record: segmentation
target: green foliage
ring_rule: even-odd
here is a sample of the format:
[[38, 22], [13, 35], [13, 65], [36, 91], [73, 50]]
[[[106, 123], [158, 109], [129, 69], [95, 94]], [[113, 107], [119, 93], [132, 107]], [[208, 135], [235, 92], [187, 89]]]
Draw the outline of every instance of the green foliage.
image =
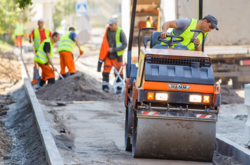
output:
[[10, 50], [12, 49], [12, 46], [6, 42], [0, 39], [0, 49], [9, 51]]
[[55, 28], [59, 27], [61, 22], [65, 17], [66, 16], [68, 16], [75, 13], [76, 0], [59, 0], [55, 6], [55, 13], [53, 14], [53, 18], [55, 26]]
[[[9, 35], [12, 36], [13, 32], [14, 34], [14, 29], [17, 22], [21, 19], [22, 19], [24, 23], [28, 21], [29, 17], [33, 15], [30, 13], [31, 9], [30, 7], [26, 7], [25, 10], [20, 9], [19, 6], [19, 2], [18, 4], [16, 0], [0, 0], [0, 35], [4, 34], [4, 33]], [[11, 43], [13, 39], [10, 36], [10, 40], [7, 41]], [[2, 37], [1, 35], [0, 39]]]
[[31, 3], [32, 0], [17, 0], [18, 5], [19, 3], [19, 8], [21, 9], [25, 9], [28, 5], [32, 5], [32, 1]]

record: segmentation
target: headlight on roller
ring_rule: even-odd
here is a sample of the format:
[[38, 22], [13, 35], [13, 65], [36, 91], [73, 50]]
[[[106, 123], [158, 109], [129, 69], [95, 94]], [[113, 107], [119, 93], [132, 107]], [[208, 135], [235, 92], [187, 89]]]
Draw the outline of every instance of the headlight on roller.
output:
[[189, 102], [194, 102], [198, 103], [202, 102], [202, 96], [198, 95], [190, 95], [189, 98]]
[[168, 94], [164, 93], [156, 93], [155, 98], [155, 100], [159, 100], [166, 101], [168, 100]]

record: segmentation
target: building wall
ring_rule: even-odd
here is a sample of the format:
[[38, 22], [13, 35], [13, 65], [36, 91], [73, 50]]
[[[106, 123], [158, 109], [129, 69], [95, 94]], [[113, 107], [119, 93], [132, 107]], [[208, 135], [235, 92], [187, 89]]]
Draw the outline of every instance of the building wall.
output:
[[118, 25], [121, 26], [121, 4], [122, 0], [88, 0], [89, 13], [90, 23], [92, 27], [104, 27], [108, 21], [108, 20], [112, 18], [112, 16], [117, 15], [118, 21]]
[[35, 13], [34, 16], [31, 17], [30, 21], [29, 21], [25, 24], [25, 28], [28, 30], [31, 30], [37, 27], [37, 22], [39, 19], [43, 19], [45, 24], [45, 27], [49, 28], [52, 31], [54, 31], [54, 27], [53, 18], [54, 9], [56, 1], [57, 0], [32, 0], [33, 4], [31, 7], [34, 9], [30, 12], [32, 13]]

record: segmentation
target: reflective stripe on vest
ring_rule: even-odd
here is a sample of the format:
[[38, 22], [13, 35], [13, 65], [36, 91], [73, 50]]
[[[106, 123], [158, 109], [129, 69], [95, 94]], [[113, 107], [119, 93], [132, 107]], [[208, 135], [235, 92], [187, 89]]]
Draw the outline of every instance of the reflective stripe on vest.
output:
[[14, 32], [15, 35], [23, 35], [23, 23], [19, 24], [21, 23], [17, 23], [16, 26], [16, 28]]
[[151, 25], [150, 21], [147, 21], [146, 23], [146, 27], [152, 27], [152, 23]]
[[[120, 40], [120, 34], [122, 29], [119, 27], [117, 27], [116, 36], [116, 48], [118, 48], [122, 46], [122, 42]], [[117, 55], [118, 57], [123, 55], [123, 54], [125, 50], [126, 49], [119, 51], [118, 50]]]
[[48, 39], [44, 40], [41, 44], [38, 50], [34, 59], [34, 61], [38, 63], [43, 64], [49, 63], [46, 53], [45, 54], [44, 50], [45, 43], [50, 43], [50, 56], [52, 59], [54, 55], [53, 52], [53, 45], [49, 37]]
[[[188, 49], [191, 50], [195, 50], [195, 46], [193, 42], [191, 42], [191, 40], [193, 37], [195, 33], [190, 31], [191, 30], [196, 29], [197, 23], [198, 21], [192, 18], [191, 19], [190, 17], [191, 21], [189, 25], [186, 29], [186, 30], [182, 32], [179, 36], [183, 37], [185, 39], [182, 42], [178, 43], [179, 46], [179, 44], [187, 46]], [[196, 37], [194, 38], [198, 38], [200, 40], [200, 44], [199, 46], [203, 45], [202, 44], [203, 38], [202, 33], [198, 33], [200, 34]], [[173, 35], [175, 35], [173, 31], [173, 29], [171, 33]], [[170, 36], [169, 38], [168, 36], [166, 40], [170, 40]], [[161, 44], [164, 45], [166, 44], [162, 42]], [[207, 34], [208, 33], [205, 33], [205, 38]], [[176, 38], [176, 40], [181, 40], [177, 38]], [[176, 44], [174, 44], [173, 47], [176, 45], [178, 45]]]
[[[41, 43], [40, 35], [39, 28], [36, 28], [34, 31], [34, 46], [36, 52], [38, 50]], [[45, 33], [46, 39], [49, 38], [50, 33], [49, 29], [45, 28]]]
[[71, 31], [69, 31], [69, 32], [62, 36], [60, 40], [60, 42], [58, 46], [58, 52], [65, 51], [70, 52], [72, 53], [73, 51], [73, 47], [74, 49], [75, 42], [72, 41], [69, 37], [71, 33]]

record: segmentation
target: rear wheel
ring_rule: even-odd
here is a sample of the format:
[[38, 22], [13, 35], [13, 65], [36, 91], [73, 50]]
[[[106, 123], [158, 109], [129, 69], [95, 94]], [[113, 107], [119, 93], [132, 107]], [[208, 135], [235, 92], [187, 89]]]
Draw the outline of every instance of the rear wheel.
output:
[[132, 151], [132, 143], [131, 145], [132, 131], [131, 129], [132, 125], [132, 110], [130, 106], [131, 106], [131, 104], [129, 100], [128, 102], [128, 108], [126, 108], [126, 114], [125, 129], [125, 150], [128, 151]]
[[134, 119], [132, 133], [133, 131], [132, 136], [132, 156], [135, 157], [136, 157], [135, 154], [136, 147], [137, 135], [137, 125], [138, 123], [137, 122], [138, 120], [136, 116], [137, 116], [135, 111], [134, 114]]

